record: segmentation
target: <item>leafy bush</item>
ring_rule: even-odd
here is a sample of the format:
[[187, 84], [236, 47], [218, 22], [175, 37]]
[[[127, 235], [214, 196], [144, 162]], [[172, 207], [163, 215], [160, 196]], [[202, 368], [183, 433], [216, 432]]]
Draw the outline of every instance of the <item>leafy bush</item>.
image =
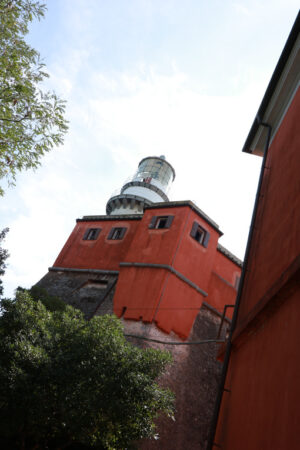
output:
[[154, 418], [161, 412], [171, 416], [173, 409], [173, 396], [170, 391], [162, 388], [155, 381], [162, 373], [171, 359], [168, 353], [152, 349], [143, 350], [133, 346], [125, 340], [120, 321], [114, 316], [98, 316], [87, 322], [80, 311], [68, 306], [62, 311], [51, 312], [39, 301], [34, 301], [27, 292], [18, 292], [15, 300], [1, 300], [2, 314], [0, 318], [0, 442], [4, 448], [28, 448], [32, 449], [71, 448], [126, 449], [134, 441], [143, 437], [153, 437], [155, 433]]

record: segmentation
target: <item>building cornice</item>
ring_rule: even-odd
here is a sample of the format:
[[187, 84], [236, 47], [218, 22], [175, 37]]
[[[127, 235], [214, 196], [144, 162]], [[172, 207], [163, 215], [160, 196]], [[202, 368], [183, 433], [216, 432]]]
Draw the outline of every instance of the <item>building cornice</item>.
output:
[[103, 274], [112, 275], [118, 275], [119, 273], [119, 271], [110, 270], [92, 269], [73, 268], [69, 268], [52, 266], [48, 268], [49, 271], [62, 272], [66, 272], [85, 273], [98, 274], [105, 275]]
[[140, 220], [143, 218], [143, 214], [127, 215], [123, 214], [125, 215], [98, 215], [84, 216], [81, 218], [76, 219], [76, 222], [81, 222], [100, 221], [118, 221], [122, 220], [123, 221], [136, 220]]
[[260, 122], [265, 122], [272, 126], [271, 142], [274, 137], [280, 125], [289, 106], [299, 87], [300, 67], [300, 12], [297, 17], [280, 57], [272, 76], [256, 116], [243, 147], [242, 151], [259, 155], [263, 155], [267, 131], [265, 127], [260, 126]]

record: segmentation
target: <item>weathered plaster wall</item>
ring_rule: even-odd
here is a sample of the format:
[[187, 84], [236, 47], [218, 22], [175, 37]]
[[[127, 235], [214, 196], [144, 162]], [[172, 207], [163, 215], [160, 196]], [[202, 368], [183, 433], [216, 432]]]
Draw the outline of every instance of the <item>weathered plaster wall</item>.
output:
[[111, 314], [113, 311], [113, 298], [118, 275], [109, 273], [96, 274], [91, 271], [84, 272], [68, 271], [49, 271], [36, 285], [47, 290], [48, 293], [59, 297], [68, 304], [83, 311], [86, 317], [89, 318], [95, 314], [101, 312], [101, 314]]

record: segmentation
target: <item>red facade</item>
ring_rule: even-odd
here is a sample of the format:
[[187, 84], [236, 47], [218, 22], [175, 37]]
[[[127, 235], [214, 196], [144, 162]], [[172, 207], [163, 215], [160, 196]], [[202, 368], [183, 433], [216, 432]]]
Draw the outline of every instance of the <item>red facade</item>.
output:
[[[299, 330], [300, 316], [300, 170], [300, 131], [299, 127], [300, 105], [300, 92], [299, 87], [300, 63], [299, 39], [300, 19], [299, 15], [295, 24], [260, 108], [260, 115], [272, 130], [272, 139], [262, 170], [262, 182], [258, 194], [257, 208], [254, 213], [253, 227], [249, 239], [249, 250], [236, 318], [231, 343], [231, 350], [216, 433], [211, 448], [220, 448], [230, 450], [251, 450], [256, 449], [273, 450], [300, 449], [299, 429], [300, 417], [300, 367], [299, 356], [300, 334]], [[257, 134], [260, 130], [257, 125], [257, 131], [250, 136], [248, 152], [257, 140]]]
[[[97, 216], [92, 218], [86, 217], [78, 221], [72, 233], [54, 264], [54, 268], [113, 270], [119, 272], [116, 290], [113, 301], [115, 314], [125, 319], [140, 320], [146, 323], [156, 323], [159, 328], [167, 333], [174, 332], [183, 339], [187, 338], [204, 300], [222, 314], [225, 304], [233, 304], [236, 296], [237, 277], [241, 274], [241, 262], [217, 243], [221, 233], [217, 225], [190, 202], [166, 202], [147, 207], [143, 215], [129, 216]], [[157, 218], [171, 217], [172, 223], [168, 228], [151, 228], [151, 222]], [[110, 239], [111, 228], [126, 228], [122, 239]], [[85, 234], [90, 229], [101, 229], [96, 240], [84, 240]], [[200, 235], [196, 238], [191, 235], [194, 226], [199, 226]], [[203, 242], [206, 236], [207, 242]]]

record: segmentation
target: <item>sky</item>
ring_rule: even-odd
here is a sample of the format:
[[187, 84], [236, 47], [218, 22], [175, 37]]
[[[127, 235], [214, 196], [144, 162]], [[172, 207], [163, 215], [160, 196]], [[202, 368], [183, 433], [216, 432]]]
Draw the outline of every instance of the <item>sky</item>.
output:
[[176, 171], [176, 177], [169, 194], [170, 200], [191, 200], [218, 224], [224, 234], [219, 242], [243, 260], [262, 158], [240, 152], [244, 143], [298, 11], [299, 3], [295, 0], [209, 0], [48, 0], [45, 19], [32, 23], [27, 41], [40, 52], [50, 75], [45, 88], [52, 90], [67, 101], [68, 132], [64, 144], [44, 156], [38, 170], [19, 173], [15, 187], [7, 188], [5, 196], [0, 199], [0, 229], [10, 227], [4, 246], [11, 253], [3, 280], [6, 296], [12, 296], [18, 286], [29, 288], [39, 280], [53, 263], [75, 225], [75, 219], [86, 215], [104, 215], [107, 200], [136, 171], [139, 161], [144, 157], [164, 154]]

